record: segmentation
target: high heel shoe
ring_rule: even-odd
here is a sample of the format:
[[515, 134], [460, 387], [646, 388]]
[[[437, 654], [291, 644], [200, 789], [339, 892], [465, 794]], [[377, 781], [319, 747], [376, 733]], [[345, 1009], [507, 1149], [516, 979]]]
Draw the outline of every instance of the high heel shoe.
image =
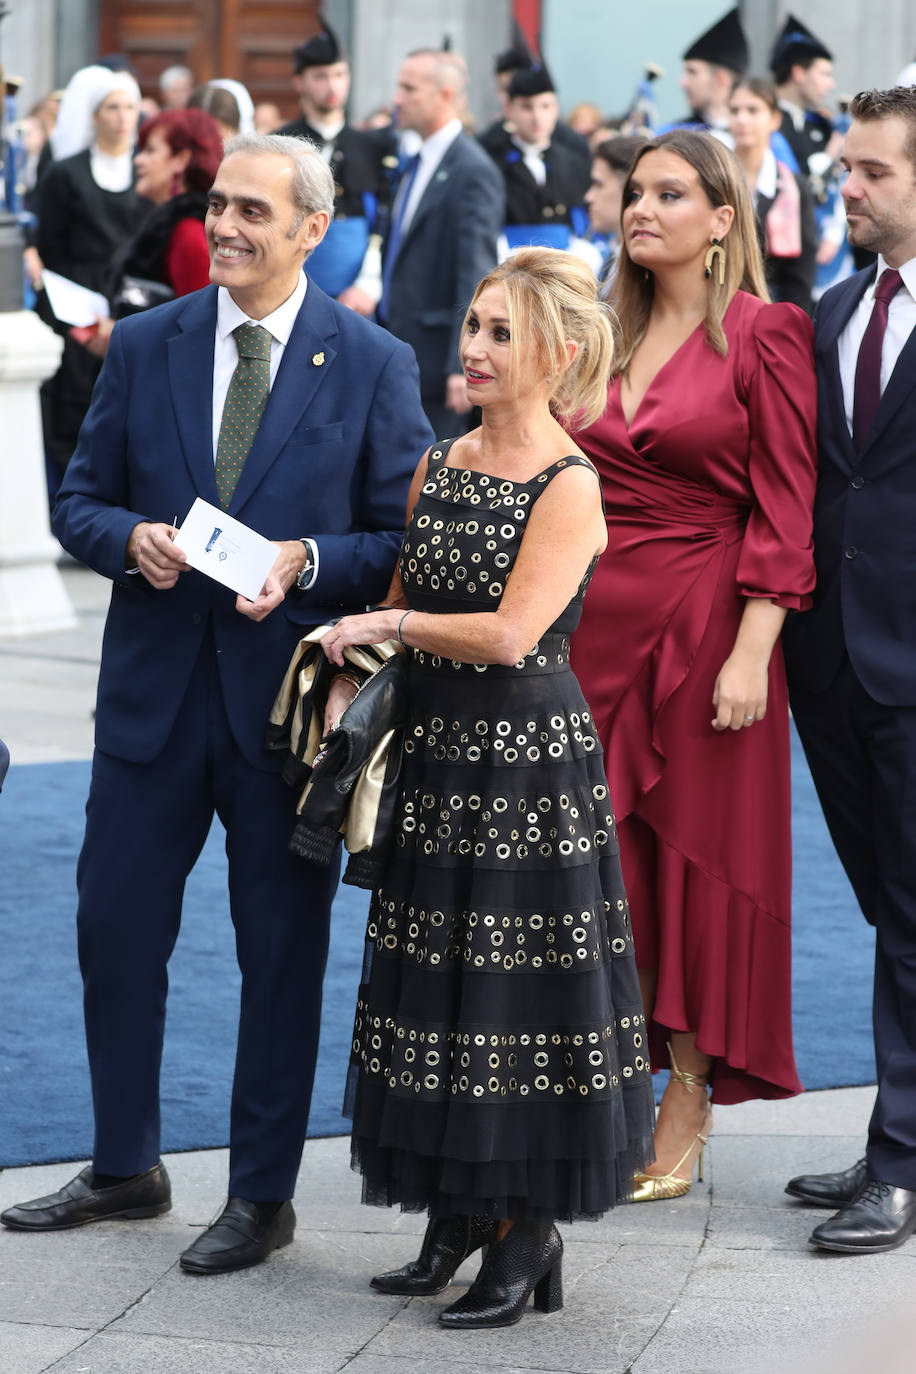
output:
[[490, 1245], [486, 1258], [475, 1281], [464, 1295], [439, 1314], [440, 1324], [451, 1329], [474, 1329], [509, 1326], [519, 1321], [533, 1291], [535, 1309], [547, 1314], [562, 1308], [562, 1264], [563, 1242], [555, 1226], [519, 1221], [511, 1227], [501, 1240]]
[[[643, 1202], [678, 1198], [688, 1193], [692, 1185], [692, 1164], [688, 1178], [681, 1177], [679, 1171], [686, 1165], [698, 1141], [700, 1145], [698, 1157], [698, 1181], [703, 1182], [703, 1151], [713, 1124], [711, 1109], [708, 1104], [700, 1130], [691, 1141], [681, 1157], [668, 1173], [661, 1175], [638, 1173], [634, 1176], [631, 1202]], [[667, 1046], [671, 1065], [670, 1072], [671, 1079], [679, 1083], [692, 1095], [696, 1088], [706, 1089], [708, 1077], [696, 1075], [680, 1070], [669, 1041]]]
[[418, 1259], [396, 1270], [377, 1275], [371, 1279], [371, 1287], [382, 1293], [413, 1296], [437, 1294], [447, 1287], [461, 1263], [477, 1249], [485, 1249], [495, 1238], [497, 1222], [486, 1218], [459, 1216], [432, 1217], [429, 1222]]

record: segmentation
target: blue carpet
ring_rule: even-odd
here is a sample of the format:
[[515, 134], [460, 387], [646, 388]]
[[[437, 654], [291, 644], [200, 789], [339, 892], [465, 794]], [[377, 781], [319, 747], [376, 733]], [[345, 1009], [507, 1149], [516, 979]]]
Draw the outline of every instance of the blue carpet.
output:
[[[75, 871], [89, 777], [87, 761], [12, 767], [0, 801], [0, 1167], [90, 1156], [92, 1132], [75, 939]], [[831, 847], [798, 742], [793, 740], [795, 864], [795, 1034], [800, 1076], [808, 1089], [868, 1083], [874, 1080], [870, 1019], [873, 937], [863, 921]], [[226, 901], [226, 865], [221, 828], [216, 824], [187, 887], [182, 930], [170, 967], [169, 1012], [162, 1077], [163, 1149], [170, 1151], [226, 1145], [240, 983]], [[348, 1130], [340, 1111], [369, 894], [342, 886], [334, 906], [319, 1058], [309, 1135], [336, 1135]]]

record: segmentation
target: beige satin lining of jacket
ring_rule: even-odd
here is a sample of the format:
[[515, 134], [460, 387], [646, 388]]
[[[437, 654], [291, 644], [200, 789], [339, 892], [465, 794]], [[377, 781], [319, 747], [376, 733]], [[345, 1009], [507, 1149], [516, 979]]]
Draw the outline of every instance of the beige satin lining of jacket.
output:
[[[333, 627], [324, 624], [311, 631], [300, 640], [293, 654], [269, 717], [271, 724], [281, 727], [287, 719], [294, 700], [299, 704], [293, 716], [290, 738], [290, 751], [312, 767], [323, 735], [323, 721], [313, 707], [309, 713], [305, 748], [301, 752], [299, 747], [305, 725], [301, 706], [312, 690], [320, 662], [320, 640]], [[388, 753], [395, 731], [391, 730], [378, 742], [354, 785], [346, 817], [340, 828], [349, 854], [365, 852], [371, 848], [387, 765]], [[347, 663], [372, 676], [382, 667], [379, 658], [386, 661], [403, 650], [396, 639], [388, 639], [372, 647], [372, 653], [361, 645], [348, 646], [343, 653]], [[296, 673], [306, 646], [315, 645], [318, 652]], [[310, 778], [297, 804], [296, 813], [301, 814], [312, 784]]]
[[370, 851], [374, 837], [391, 742], [396, 731], [390, 729], [380, 740], [360, 774], [353, 790], [345, 821], [340, 828], [345, 838], [347, 851], [351, 854]]

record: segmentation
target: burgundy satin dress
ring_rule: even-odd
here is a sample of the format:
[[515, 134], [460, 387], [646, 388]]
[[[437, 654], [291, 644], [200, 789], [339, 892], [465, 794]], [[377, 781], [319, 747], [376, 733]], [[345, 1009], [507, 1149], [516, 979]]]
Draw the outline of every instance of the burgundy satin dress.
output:
[[610, 545], [598, 564], [573, 643], [572, 661], [604, 746], [640, 968], [657, 969], [658, 987], [650, 1044], [653, 1065], [666, 1066], [665, 1040], [671, 1030], [696, 1032], [698, 1049], [715, 1058], [713, 1100], [722, 1103], [789, 1096], [801, 1091], [792, 1049], [790, 972], [791, 845], [788, 701], [781, 645], [771, 655], [766, 720], [737, 732], [712, 730], [714, 684], [735, 640], [747, 596], [768, 598], [791, 611], [807, 609], [815, 580], [811, 532], [815, 479], [816, 392], [811, 321], [795, 306], [764, 303], [739, 291], [725, 315], [728, 358], [715, 354], [700, 326], [654, 378], [628, 429], [615, 380], [604, 416], [575, 437], [601, 474]]

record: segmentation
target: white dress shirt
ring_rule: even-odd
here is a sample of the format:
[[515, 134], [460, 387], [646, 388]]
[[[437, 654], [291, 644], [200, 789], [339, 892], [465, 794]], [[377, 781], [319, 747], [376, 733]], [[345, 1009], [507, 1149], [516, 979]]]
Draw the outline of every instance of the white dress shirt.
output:
[[522, 140], [516, 133], [511, 140], [522, 154], [522, 160], [538, 186], [545, 186], [547, 177], [547, 170], [544, 155], [550, 145], [549, 143], [532, 144]]
[[424, 140], [419, 149], [419, 164], [410, 190], [401, 225], [401, 236], [406, 233], [422, 197], [426, 189], [436, 172], [446, 152], [462, 131], [461, 120], [455, 118]]
[[[295, 290], [282, 305], [261, 320], [252, 320], [235, 302], [226, 287], [218, 288], [216, 331], [213, 372], [212, 439], [214, 464], [223, 411], [230, 382], [238, 361], [238, 352], [232, 330], [245, 323], [259, 324], [271, 333], [270, 368], [270, 386], [273, 386], [282, 357], [300, 309], [304, 301], [308, 282], [305, 272], [300, 272]], [[310, 538], [307, 543], [313, 559], [309, 587], [313, 586], [318, 575], [319, 553], [317, 543]]]
[[345, 120], [338, 119], [327, 123], [312, 122], [311, 126], [321, 137], [322, 141], [321, 152], [325, 161], [329, 163], [334, 152], [335, 140], [344, 126]]
[[[887, 328], [883, 339], [880, 383], [882, 395], [893, 372], [901, 352], [916, 324], [916, 257], [898, 268], [904, 283], [889, 303]], [[882, 256], [878, 255], [876, 276], [865, 292], [838, 340], [838, 358], [847, 424], [851, 435], [853, 431], [853, 419], [855, 376], [859, 350], [873, 309], [876, 285], [888, 265]]]

